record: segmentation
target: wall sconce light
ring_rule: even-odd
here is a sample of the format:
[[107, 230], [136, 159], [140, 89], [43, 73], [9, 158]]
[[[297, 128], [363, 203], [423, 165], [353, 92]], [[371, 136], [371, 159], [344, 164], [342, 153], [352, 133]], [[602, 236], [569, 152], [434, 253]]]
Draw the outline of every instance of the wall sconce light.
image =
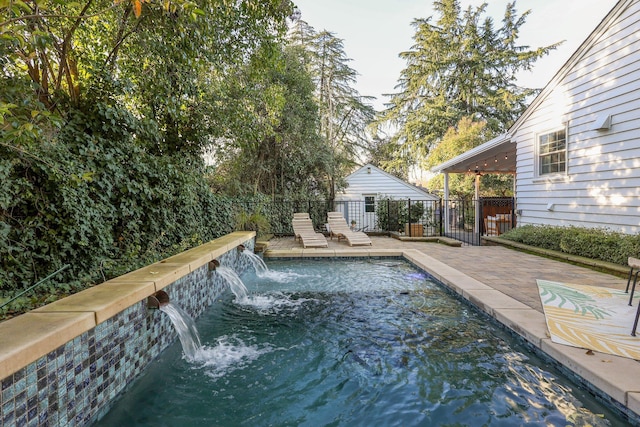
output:
[[508, 158], [508, 156], [506, 152], [505, 155], [504, 159], [507, 160]]
[[369, 167], [371, 166], [367, 167], [367, 173], [370, 174], [371, 174], [371, 167]]

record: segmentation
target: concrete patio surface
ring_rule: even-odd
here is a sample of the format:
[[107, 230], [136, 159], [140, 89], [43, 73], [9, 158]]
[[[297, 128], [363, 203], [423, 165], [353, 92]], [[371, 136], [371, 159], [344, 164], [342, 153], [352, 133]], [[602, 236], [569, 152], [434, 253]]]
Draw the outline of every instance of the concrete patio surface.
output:
[[432, 242], [407, 242], [388, 237], [371, 236], [372, 246], [348, 246], [347, 242], [327, 239], [330, 247], [318, 249], [305, 249], [292, 237], [272, 238], [263, 257], [299, 257], [364, 256], [403, 256], [509, 328], [584, 381], [586, 385], [600, 391], [610, 400], [610, 404], [627, 413], [634, 422], [640, 421], [640, 363], [634, 360], [553, 343], [549, 337], [535, 279], [599, 286], [625, 290], [626, 279], [582, 267], [521, 252], [501, 246], [470, 246], [454, 247]]

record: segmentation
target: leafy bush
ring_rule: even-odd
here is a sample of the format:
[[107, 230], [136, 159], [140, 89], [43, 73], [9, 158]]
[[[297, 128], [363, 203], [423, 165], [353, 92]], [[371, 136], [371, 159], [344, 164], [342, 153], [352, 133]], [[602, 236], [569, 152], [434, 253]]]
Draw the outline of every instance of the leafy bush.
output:
[[502, 238], [541, 248], [563, 252], [568, 254], [590, 258], [627, 266], [627, 260], [629, 256], [637, 257], [640, 253], [640, 235], [629, 235], [602, 228], [590, 228], [570, 226], [571, 227], [525, 225], [513, 229], [502, 235]]
[[145, 148], [160, 137], [157, 128], [134, 117], [123, 108], [102, 103], [95, 103], [69, 112], [63, 129], [51, 138], [44, 138], [36, 144], [0, 145], [0, 302], [7, 300], [66, 264], [70, 267], [2, 310], [4, 314], [18, 313], [159, 260], [233, 231], [237, 210], [235, 200], [213, 193], [206, 182], [203, 163], [199, 156], [182, 153], [158, 155]]
[[422, 218], [424, 214], [424, 206], [422, 202], [412, 202], [409, 211], [409, 221], [412, 223], [419, 223]]
[[403, 200], [395, 200], [389, 196], [380, 196], [376, 205], [376, 218], [377, 222], [376, 226], [378, 229], [385, 230], [403, 232], [405, 223], [407, 223], [408, 213], [407, 202]]

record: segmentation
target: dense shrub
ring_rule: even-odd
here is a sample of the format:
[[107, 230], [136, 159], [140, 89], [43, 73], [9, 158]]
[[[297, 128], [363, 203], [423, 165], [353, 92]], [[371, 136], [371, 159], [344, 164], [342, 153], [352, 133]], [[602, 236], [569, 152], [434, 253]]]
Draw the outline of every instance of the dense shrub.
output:
[[629, 235], [602, 228], [543, 226], [524, 225], [511, 230], [502, 235], [503, 238], [536, 247], [558, 251], [574, 255], [625, 265], [629, 256], [637, 257], [640, 253], [640, 235]]
[[51, 138], [43, 138], [36, 144], [18, 146], [0, 145], [0, 302], [7, 300], [66, 264], [70, 267], [4, 309], [3, 313], [20, 312], [109, 279], [233, 231], [238, 209], [233, 200], [212, 193], [205, 179], [204, 165], [200, 157], [182, 153], [157, 155], [146, 148], [162, 135], [151, 125], [133, 117], [124, 109], [99, 103], [70, 111], [62, 130]]

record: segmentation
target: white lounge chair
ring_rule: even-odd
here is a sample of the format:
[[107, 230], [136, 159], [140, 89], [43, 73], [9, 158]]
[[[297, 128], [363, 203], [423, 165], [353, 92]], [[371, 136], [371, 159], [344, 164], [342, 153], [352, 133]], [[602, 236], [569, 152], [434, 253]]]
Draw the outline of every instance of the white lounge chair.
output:
[[301, 242], [304, 248], [311, 247], [328, 247], [328, 243], [325, 236], [321, 233], [318, 233], [314, 230], [312, 221], [308, 218], [296, 218], [295, 213], [292, 222], [295, 238]]
[[352, 231], [348, 225], [342, 213], [336, 212], [329, 212], [327, 220], [329, 225], [330, 235], [331, 240], [335, 235], [339, 240], [345, 239], [350, 246], [359, 245], [372, 245], [372, 242], [368, 235], [363, 232], [356, 231]]

